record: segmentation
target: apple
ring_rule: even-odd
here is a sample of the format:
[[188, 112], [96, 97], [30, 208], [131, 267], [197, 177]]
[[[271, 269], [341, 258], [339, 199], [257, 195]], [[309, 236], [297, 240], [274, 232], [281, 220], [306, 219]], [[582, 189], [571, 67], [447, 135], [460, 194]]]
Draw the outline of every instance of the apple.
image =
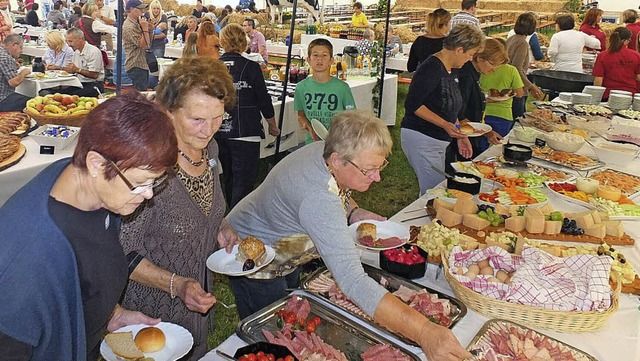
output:
[[63, 95], [59, 93], [55, 93], [53, 96], [53, 99], [58, 102], [61, 102], [63, 98]]
[[37, 108], [35, 109], [39, 111], [39, 112], [43, 110], [44, 106], [44, 104], [36, 104], [35, 108]]
[[64, 105], [68, 105], [74, 103], [74, 101], [71, 96], [63, 96], [61, 100], [61, 103]]
[[79, 99], [79, 96], [77, 95], [72, 95], [71, 97], [74, 103], [75, 102]]

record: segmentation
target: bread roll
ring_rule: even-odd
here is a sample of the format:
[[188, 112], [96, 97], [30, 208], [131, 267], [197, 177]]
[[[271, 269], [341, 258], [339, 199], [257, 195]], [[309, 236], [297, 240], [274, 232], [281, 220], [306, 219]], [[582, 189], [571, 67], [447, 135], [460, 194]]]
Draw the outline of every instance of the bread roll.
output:
[[468, 124], [461, 124], [460, 127], [460, 132], [464, 134], [470, 135], [475, 133], [475, 128], [472, 126]]
[[166, 339], [164, 332], [160, 329], [156, 327], [147, 327], [140, 330], [137, 334], [135, 338], [135, 345], [143, 352], [155, 352], [160, 350], [165, 347]]
[[369, 223], [364, 222], [364, 223], [359, 224], [357, 228], [357, 238], [360, 242], [363, 240], [367, 240], [371, 242], [376, 240], [377, 238], [377, 229], [375, 224]]

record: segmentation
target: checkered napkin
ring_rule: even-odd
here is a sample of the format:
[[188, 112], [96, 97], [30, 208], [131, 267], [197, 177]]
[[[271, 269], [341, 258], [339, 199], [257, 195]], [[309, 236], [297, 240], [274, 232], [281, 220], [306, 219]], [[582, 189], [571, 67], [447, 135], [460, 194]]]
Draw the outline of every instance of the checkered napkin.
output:
[[[511, 254], [499, 247], [491, 247], [470, 251], [463, 251], [458, 247], [454, 247], [449, 257], [450, 273], [459, 281], [467, 287], [486, 296], [510, 302], [563, 311], [583, 311], [606, 310], [611, 306], [611, 290], [609, 280], [612, 258], [605, 256], [579, 255], [563, 258], [556, 257], [534, 247], [525, 246], [521, 256]], [[491, 275], [479, 275], [472, 281], [468, 277], [458, 273], [458, 266], [462, 266], [465, 271], [467, 266], [487, 258], [496, 272], [501, 269], [507, 272], [514, 272], [511, 276], [511, 285], [486, 281]]]

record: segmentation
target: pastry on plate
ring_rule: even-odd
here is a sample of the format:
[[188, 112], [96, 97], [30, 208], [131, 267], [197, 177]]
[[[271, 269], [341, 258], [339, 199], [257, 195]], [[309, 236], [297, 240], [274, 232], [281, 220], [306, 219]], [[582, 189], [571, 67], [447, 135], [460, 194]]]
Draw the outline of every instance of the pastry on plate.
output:
[[252, 236], [247, 236], [238, 246], [238, 252], [236, 258], [239, 262], [243, 263], [247, 260], [250, 259], [254, 261], [255, 265], [260, 265], [264, 260], [266, 256], [266, 249], [264, 243]]

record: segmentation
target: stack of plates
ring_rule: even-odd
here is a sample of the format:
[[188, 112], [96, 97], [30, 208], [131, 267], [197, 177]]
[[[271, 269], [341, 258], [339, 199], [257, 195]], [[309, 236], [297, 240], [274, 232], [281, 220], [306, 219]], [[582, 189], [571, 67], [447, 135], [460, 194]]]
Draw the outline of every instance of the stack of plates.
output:
[[636, 94], [633, 99], [632, 108], [636, 111], [640, 111], [640, 94]]
[[592, 95], [592, 104], [596, 105], [600, 104], [603, 95], [606, 89], [605, 87], [589, 85], [585, 86], [582, 92], [588, 94]]
[[591, 94], [583, 93], [571, 93], [571, 102], [574, 104], [592, 104], [592, 96]]
[[632, 104], [633, 98], [630, 92], [625, 92], [629, 94], [621, 94], [620, 91], [614, 91], [616, 90], [610, 92], [608, 103], [609, 107], [614, 110], [625, 110], [630, 108]]
[[559, 95], [559, 99], [567, 102], [571, 102], [572, 100], [572, 93], [566, 92], [560, 92]]

